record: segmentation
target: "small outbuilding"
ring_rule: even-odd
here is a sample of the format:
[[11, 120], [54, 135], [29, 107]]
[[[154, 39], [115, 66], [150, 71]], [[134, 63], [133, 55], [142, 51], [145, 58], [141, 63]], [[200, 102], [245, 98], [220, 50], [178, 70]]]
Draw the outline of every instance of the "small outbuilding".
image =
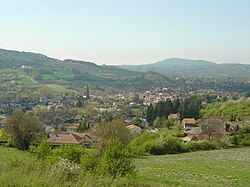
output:
[[183, 118], [182, 123], [182, 125], [183, 129], [188, 130], [190, 130], [194, 127], [196, 127], [196, 120], [193, 118]]

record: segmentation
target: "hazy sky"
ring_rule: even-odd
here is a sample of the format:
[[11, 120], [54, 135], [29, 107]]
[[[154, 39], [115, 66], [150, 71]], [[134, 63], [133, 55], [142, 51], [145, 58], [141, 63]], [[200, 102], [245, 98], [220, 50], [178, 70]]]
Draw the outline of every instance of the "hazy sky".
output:
[[220, 63], [225, 62], [231, 62], [250, 63], [250, 0], [0, 0], [0, 48], [37, 52], [61, 59], [69, 58], [90, 61], [100, 64], [141, 64], [150, 63], [173, 57], [210, 60]]

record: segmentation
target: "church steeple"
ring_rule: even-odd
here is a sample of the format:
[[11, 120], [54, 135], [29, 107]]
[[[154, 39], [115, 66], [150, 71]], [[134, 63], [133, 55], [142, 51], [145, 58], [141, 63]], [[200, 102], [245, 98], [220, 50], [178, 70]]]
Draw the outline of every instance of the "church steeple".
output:
[[87, 85], [86, 94], [86, 98], [89, 99], [90, 98], [89, 91], [89, 85]]

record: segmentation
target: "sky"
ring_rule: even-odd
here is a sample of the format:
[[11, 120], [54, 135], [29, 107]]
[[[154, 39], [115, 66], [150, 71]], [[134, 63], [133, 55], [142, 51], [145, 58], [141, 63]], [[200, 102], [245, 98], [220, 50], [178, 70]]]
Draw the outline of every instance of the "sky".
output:
[[198, 59], [207, 60], [219, 63], [250, 63], [250, 0], [0, 0], [0, 48], [41, 53], [54, 58], [63, 59], [73, 59], [89, 61], [99, 64], [142, 64], [153, 63], [168, 58], [177, 58]]

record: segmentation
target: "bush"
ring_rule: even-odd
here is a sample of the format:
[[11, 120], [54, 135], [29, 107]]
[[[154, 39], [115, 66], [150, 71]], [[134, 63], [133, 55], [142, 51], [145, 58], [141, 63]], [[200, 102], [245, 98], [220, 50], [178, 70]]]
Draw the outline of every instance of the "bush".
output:
[[206, 141], [192, 141], [194, 142], [189, 142], [184, 144], [184, 147], [185, 151], [189, 152], [191, 151], [206, 150], [212, 150], [217, 149], [219, 148], [217, 143], [216, 142]]
[[241, 128], [237, 131], [233, 132], [230, 138], [230, 141], [233, 145], [238, 146], [250, 146], [250, 126], [242, 126], [244, 127], [239, 127]]
[[246, 140], [247, 139], [243, 140], [240, 144], [242, 146], [250, 146], [250, 139]]
[[77, 164], [71, 162], [67, 159], [59, 158], [59, 163], [53, 166], [51, 170], [51, 174], [55, 176], [55, 177], [59, 183], [65, 183], [63, 182], [71, 180], [76, 182], [79, 176], [82, 172]]
[[30, 147], [30, 150], [29, 151], [35, 154], [37, 158], [41, 159], [45, 159], [46, 158], [50, 155], [51, 155], [52, 151], [51, 146], [49, 142], [46, 142], [48, 141], [44, 139], [44, 140], [41, 141], [38, 147]]
[[113, 179], [112, 177], [105, 175], [99, 175], [90, 173], [86, 173], [79, 168], [78, 165], [73, 163], [66, 159], [60, 159], [60, 161], [51, 168], [44, 167], [43, 160], [37, 158], [32, 154], [23, 152], [19, 152], [14, 156], [12, 156], [4, 162], [0, 162], [0, 186], [7, 186], [11, 187], [24, 186], [34, 187], [41, 186], [65, 187], [72, 186], [87, 186], [91, 187], [100, 186], [122, 186], [126, 187], [133, 186], [140, 186], [137, 181], [133, 178], [124, 177]]
[[130, 142], [129, 146], [132, 152], [136, 155], [141, 156], [149, 154], [153, 154], [151, 153], [150, 152], [151, 148], [153, 147], [155, 143], [153, 142], [159, 138], [159, 134], [155, 133], [144, 132], [144, 133], [136, 137]]
[[57, 148], [52, 149], [52, 156], [55, 157], [59, 158], [60, 157], [68, 160], [75, 163], [80, 164], [81, 160], [81, 155], [82, 157], [85, 153], [85, 149], [80, 145], [65, 145]]
[[99, 152], [93, 149], [91, 149], [87, 151], [81, 158], [81, 165], [80, 163], [81, 168], [85, 171], [84, 172], [92, 173], [96, 173], [96, 169], [100, 162], [100, 154], [98, 153]]
[[144, 149], [145, 149], [147, 153], [154, 155], [161, 155], [165, 154], [164, 149], [164, 144], [161, 142], [156, 141], [158, 140], [149, 140], [151, 141], [147, 141], [144, 145]]
[[180, 140], [177, 138], [170, 135], [166, 136], [168, 137], [165, 137], [163, 141], [164, 141], [164, 152], [168, 154], [172, 154], [179, 153], [183, 152], [182, 144]]
[[81, 147], [83, 146], [73, 145], [62, 145], [58, 147], [56, 147], [52, 149], [51, 145], [45, 140], [43, 140], [39, 145], [39, 146], [32, 149], [30, 149], [30, 152], [34, 153], [38, 159], [40, 159], [44, 160], [44, 164], [48, 166], [51, 166], [59, 162], [59, 158], [61, 158], [69, 160], [69, 161], [74, 163], [79, 164], [81, 163], [81, 158], [85, 153], [85, 148]]
[[144, 133], [141, 135], [135, 138], [130, 144], [130, 146], [134, 154], [139, 156], [141, 155], [145, 155], [150, 154], [157, 155], [170, 154], [179, 153], [183, 152], [182, 144], [180, 140], [164, 131], [160, 133]]

